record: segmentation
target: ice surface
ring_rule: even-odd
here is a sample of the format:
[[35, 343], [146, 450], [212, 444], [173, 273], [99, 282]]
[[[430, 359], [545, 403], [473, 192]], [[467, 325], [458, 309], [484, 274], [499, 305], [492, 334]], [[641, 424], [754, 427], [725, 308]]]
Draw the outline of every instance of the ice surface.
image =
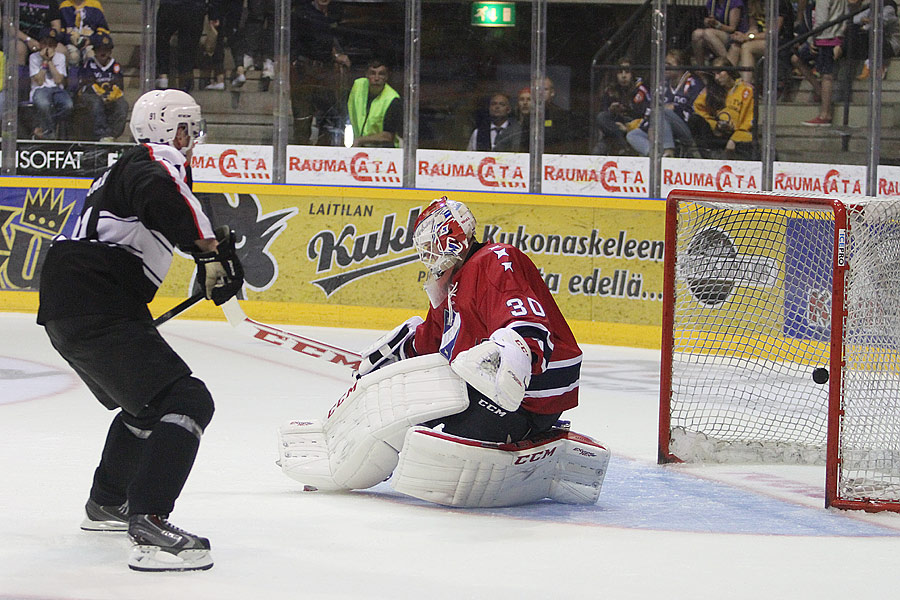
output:
[[[97, 403], [54, 351], [32, 315], [0, 314], [0, 599], [94, 599], [443, 598], [718, 598], [849, 598], [868, 593], [890, 597], [900, 584], [900, 515], [870, 515], [821, 509], [823, 472], [820, 467], [656, 466], [658, 359], [653, 351], [586, 346], [580, 407], [568, 413], [573, 429], [603, 441], [614, 454], [603, 491], [595, 507], [571, 507], [548, 502], [510, 509], [453, 510], [402, 497], [384, 483], [368, 491], [332, 495], [303, 492], [275, 466], [275, 429], [284, 419], [321, 417], [350, 381], [292, 353], [237, 335], [225, 322], [171, 321], [161, 330], [209, 387], [218, 410], [203, 440], [197, 462], [172, 518], [175, 524], [211, 538], [215, 566], [207, 572], [160, 574], [131, 573], [125, 564], [129, 545], [124, 534], [82, 532], [78, 527], [91, 478], [111, 415]], [[301, 333], [348, 348], [363, 348], [377, 332], [297, 327]]]

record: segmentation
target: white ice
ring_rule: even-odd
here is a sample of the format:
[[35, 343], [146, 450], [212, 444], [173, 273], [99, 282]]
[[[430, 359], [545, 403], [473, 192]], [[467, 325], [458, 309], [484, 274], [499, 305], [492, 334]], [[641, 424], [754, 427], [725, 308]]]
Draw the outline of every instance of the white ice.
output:
[[[275, 466], [275, 428], [293, 418], [321, 418], [349, 381], [283, 349], [241, 337], [224, 322], [171, 321], [162, 328], [164, 335], [209, 386], [218, 410], [203, 440], [197, 462], [173, 514], [173, 523], [211, 538], [215, 566], [206, 572], [153, 574], [132, 572], [125, 566], [129, 544], [123, 533], [86, 533], [78, 529], [90, 482], [112, 414], [103, 409], [54, 351], [32, 315], [6, 313], [0, 321], [0, 598], [99, 600], [103, 599], [396, 598], [595, 598], [742, 599], [894, 597], [900, 587], [900, 515], [835, 511], [822, 509], [822, 467], [656, 466], [658, 354], [652, 351], [586, 345], [580, 406], [567, 414], [573, 429], [604, 442], [614, 454], [604, 488], [596, 506], [570, 507], [547, 502], [512, 509], [453, 510], [404, 498], [384, 483], [369, 491], [333, 495], [303, 492]], [[294, 327], [298, 332], [348, 348], [364, 348], [377, 332]]]

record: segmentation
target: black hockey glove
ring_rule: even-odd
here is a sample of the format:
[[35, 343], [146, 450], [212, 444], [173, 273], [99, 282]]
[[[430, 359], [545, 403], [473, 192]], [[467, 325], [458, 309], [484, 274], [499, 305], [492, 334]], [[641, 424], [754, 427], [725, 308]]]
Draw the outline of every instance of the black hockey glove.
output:
[[244, 278], [244, 272], [235, 250], [235, 233], [227, 226], [219, 226], [215, 231], [218, 244], [216, 252], [194, 253], [194, 259], [198, 266], [197, 281], [199, 285], [205, 292], [206, 298], [214, 301], [215, 305], [219, 306], [237, 294], [243, 286]]

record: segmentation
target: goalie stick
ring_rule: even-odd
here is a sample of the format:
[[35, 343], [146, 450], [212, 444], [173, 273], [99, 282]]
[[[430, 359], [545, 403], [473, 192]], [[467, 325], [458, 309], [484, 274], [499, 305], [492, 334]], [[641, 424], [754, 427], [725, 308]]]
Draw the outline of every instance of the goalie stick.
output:
[[359, 369], [361, 357], [358, 353], [335, 346], [266, 324], [261, 323], [247, 317], [236, 298], [232, 298], [220, 305], [229, 323], [237, 330], [259, 340], [293, 351], [305, 356], [355, 370]]

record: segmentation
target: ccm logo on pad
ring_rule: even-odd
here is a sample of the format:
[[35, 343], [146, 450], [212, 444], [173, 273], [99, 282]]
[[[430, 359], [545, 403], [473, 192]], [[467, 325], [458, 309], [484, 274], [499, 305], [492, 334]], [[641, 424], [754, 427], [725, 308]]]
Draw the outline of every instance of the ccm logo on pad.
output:
[[514, 464], [524, 464], [530, 462], [536, 462], [553, 455], [557, 448], [555, 447], [553, 448], [522, 456], [516, 458]]

